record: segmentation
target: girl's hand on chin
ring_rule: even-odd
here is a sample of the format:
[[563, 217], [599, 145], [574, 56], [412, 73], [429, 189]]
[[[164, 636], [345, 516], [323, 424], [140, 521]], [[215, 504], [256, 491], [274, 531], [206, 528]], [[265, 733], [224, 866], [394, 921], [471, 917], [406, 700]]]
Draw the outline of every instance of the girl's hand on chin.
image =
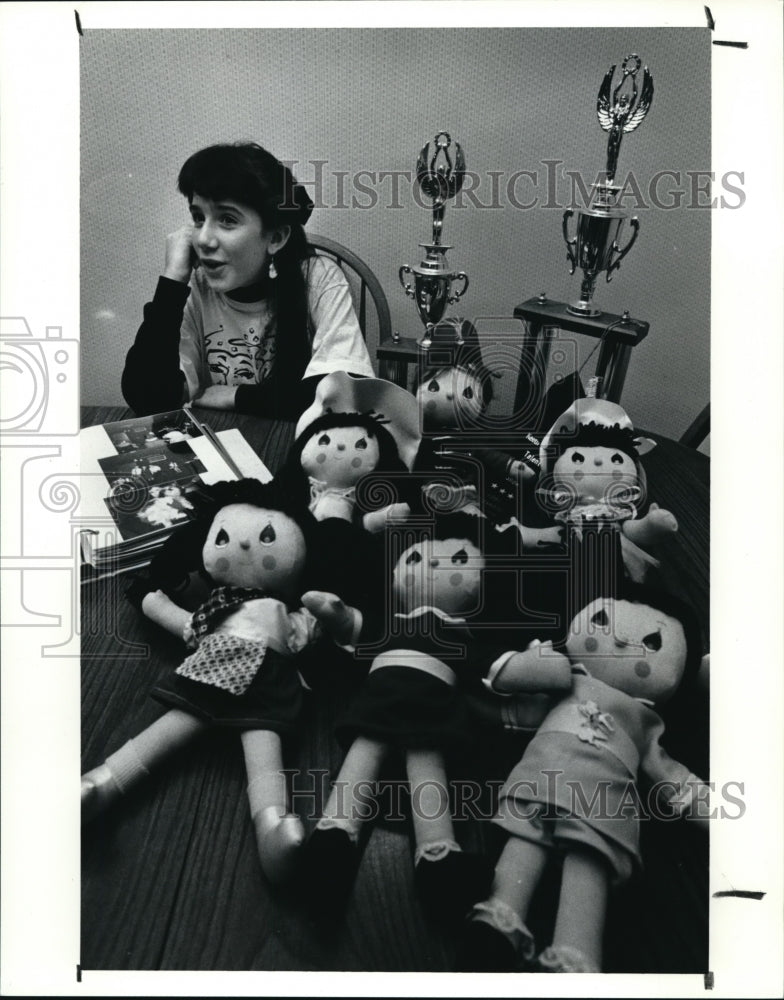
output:
[[235, 402], [236, 386], [213, 385], [207, 388], [202, 395], [193, 400], [194, 405], [209, 408], [221, 410], [233, 410], [235, 407]]
[[188, 223], [166, 237], [166, 255], [164, 271], [164, 277], [184, 283], [188, 283], [196, 258], [192, 245], [194, 228], [193, 223]]

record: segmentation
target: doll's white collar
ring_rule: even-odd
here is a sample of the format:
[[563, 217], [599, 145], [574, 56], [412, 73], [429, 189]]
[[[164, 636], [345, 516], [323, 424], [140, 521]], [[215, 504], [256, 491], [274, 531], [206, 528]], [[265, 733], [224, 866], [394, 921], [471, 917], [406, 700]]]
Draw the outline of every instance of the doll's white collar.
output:
[[445, 623], [454, 624], [465, 624], [465, 619], [451, 616], [440, 609], [432, 606], [421, 606], [408, 613], [396, 613], [395, 617], [402, 620], [413, 620], [428, 614], [433, 614]]

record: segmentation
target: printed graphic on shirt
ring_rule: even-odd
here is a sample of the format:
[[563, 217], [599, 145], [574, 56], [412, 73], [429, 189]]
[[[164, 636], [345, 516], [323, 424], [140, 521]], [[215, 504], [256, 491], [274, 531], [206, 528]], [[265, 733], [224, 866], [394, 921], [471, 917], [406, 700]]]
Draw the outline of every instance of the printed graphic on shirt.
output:
[[260, 328], [256, 320], [246, 327], [242, 337], [231, 337], [227, 336], [222, 325], [216, 330], [205, 335], [205, 345], [207, 364], [214, 385], [235, 385], [261, 383], [268, 377], [272, 368], [275, 354], [274, 321], [270, 318]]

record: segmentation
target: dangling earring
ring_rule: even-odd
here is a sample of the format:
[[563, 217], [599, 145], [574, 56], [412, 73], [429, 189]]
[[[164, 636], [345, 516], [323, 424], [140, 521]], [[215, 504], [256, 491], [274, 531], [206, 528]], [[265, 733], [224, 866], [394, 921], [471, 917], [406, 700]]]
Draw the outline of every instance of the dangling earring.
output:
[[274, 261], [274, 256], [270, 255], [269, 269], [268, 271], [270, 280], [273, 280], [277, 278], [278, 274]]

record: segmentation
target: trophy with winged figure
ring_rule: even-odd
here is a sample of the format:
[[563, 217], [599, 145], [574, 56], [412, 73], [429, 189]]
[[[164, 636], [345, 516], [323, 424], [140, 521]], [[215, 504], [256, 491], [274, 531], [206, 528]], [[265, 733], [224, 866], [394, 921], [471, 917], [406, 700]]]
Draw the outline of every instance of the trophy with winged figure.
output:
[[603, 80], [597, 99], [597, 116], [602, 129], [608, 133], [606, 164], [603, 179], [593, 185], [589, 208], [578, 211], [576, 235], [570, 238], [567, 223], [575, 211], [569, 209], [564, 212], [562, 227], [571, 273], [579, 266], [584, 271], [579, 300], [567, 307], [570, 312], [583, 316], [597, 316], [600, 312], [591, 303], [598, 275], [604, 270], [608, 282], [636, 240], [639, 230], [639, 221], [635, 216], [630, 219], [632, 234], [627, 244], [622, 248], [619, 242], [624, 223], [628, 216], [616, 204], [621, 187], [614, 183], [621, 144], [624, 135], [635, 130], [647, 115], [653, 100], [653, 79], [646, 66], [642, 71], [642, 80], [639, 88], [637, 78], [643, 64], [637, 54], [629, 54], [622, 63], [620, 82], [613, 88], [616, 65], [611, 66]]
[[[413, 298], [420, 317], [425, 326], [425, 332], [419, 343], [425, 350], [432, 344], [432, 331], [442, 318], [447, 305], [459, 301], [468, 289], [469, 279], [464, 271], [454, 272], [447, 263], [446, 252], [452, 247], [441, 242], [446, 200], [455, 196], [461, 188], [465, 177], [465, 159], [460, 143], [454, 142], [454, 161], [450, 152], [453, 144], [449, 133], [442, 131], [436, 134], [431, 155], [429, 142], [424, 144], [418, 158], [416, 168], [417, 181], [423, 193], [432, 200], [432, 242], [418, 244], [427, 252], [419, 266], [404, 265], [399, 268], [399, 280], [407, 296]], [[413, 274], [413, 284], [405, 279]], [[454, 282], [461, 282], [460, 287], [453, 287]]]

